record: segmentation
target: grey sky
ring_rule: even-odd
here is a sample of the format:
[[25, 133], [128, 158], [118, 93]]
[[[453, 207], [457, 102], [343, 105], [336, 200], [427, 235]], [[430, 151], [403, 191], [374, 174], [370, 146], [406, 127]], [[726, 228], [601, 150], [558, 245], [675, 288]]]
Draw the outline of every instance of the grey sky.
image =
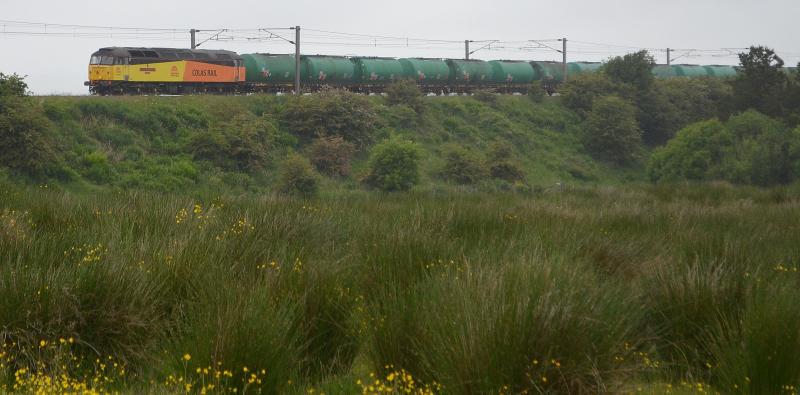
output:
[[[569, 39], [569, 61], [600, 60], [635, 49], [597, 44], [653, 48], [717, 49], [746, 47], [754, 43], [774, 47], [789, 65], [800, 63], [800, 45], [796, 24], [800, 9], [799, 0], [682, 0], [660, 1], [637, 0], [487, 1], [467, 0], [453, 1], [408, 0], [394, 2], [347, 0], [321, 2], [308, 0], [180, 1], [137, 0], [127, 1], [0, 0], [2, 4], [1, 20], [100, 26], [189, 29], [279, 27], [299, 25], [307, 29], [386, 36], [452, 40], [462, 43], [417, 44], [406, 47], [395, 41], [378, 42], [352, 36], [340, 36], [303, 30], [302, 42], [345, 43], [349, 45], [303, 44], [303, 53], [321, 53], [338, 55], [463, 57], [463, 40], [501, 40], [514, 43], [495, 44], [506, 48], [479, 51], [472, 57], [484, 59], [524, 59], [551, 60], [560, 59], [560, 54], [547, 49], [531, 51], [515, 49], [525, 45], [524, 40], [565, 37]], [[89, 55], [101, 46], [144, 46], [185, 47], [189, 45], [188, 33], [157, 34], [158, 40], [145, 33], [123, 37], [119, 35], [89, 38], [0, 34], [0, 71], [28, 75], [28, 82], [35, 94], [84, 94]], [[240, 53], [257, 52], [290, 53], [294, 46], [277, 40], [249, 43], [214, 41], [205, 44], [200, 48], [233, 50]], [[718, 64], [736, 64], [735, 56], [712, 56], [706, 51], [699, 57], [681, 57], [675, 63]], [[0, 30], [13, 31], [19, 27], [0, 24]], [[666, 60], [664, 52], [653, 52], [659, 62]], [[44, 32], [40, 26], [26, 31]], [[557, 41], [547, 45], [560, 46]], [[473, 49], [483, 44], [473, 43]]]

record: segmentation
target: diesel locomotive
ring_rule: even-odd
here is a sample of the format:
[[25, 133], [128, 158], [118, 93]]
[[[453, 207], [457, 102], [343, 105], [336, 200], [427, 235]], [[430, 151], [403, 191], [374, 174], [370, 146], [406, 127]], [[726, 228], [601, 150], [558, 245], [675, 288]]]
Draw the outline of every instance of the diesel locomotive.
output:
[[[166, 48], [109, 47], [101, 49], [91, 55], [87, 85], [91, 93], [101, 95], [128, 94], [183, 94], [206, 93], [228, 94], [258, 92], [290, 92], [294, 90], [295, 70], [295, 56], [287, 54], [243, 54], [222, 50], [197, 50]], [[326, 85], [366, 93], [381, 92], [388, 84], [401, 80], [414, 80], [423, 91], [442, 94], [469, 92], [476, 89], [491, 89], [504, 93], [525, 93], [538, 82], [550, 92], [564, 79], [563, 64], [559, 62], [496, 60], [488, 61], [476, 60], [421, 58], [350, 57], [314, 55], [300, 56], [300, 79], [303, 92], [313, 92]], [[734, 76], [737, 72], [733, 66], [657, 65], [652, 72], [658, 78], [709, 76], [723, 78]], [[574, 76], [598, 71], [602, 64], [597, 62], [573, 62], [567, 64], [567, 76]]]

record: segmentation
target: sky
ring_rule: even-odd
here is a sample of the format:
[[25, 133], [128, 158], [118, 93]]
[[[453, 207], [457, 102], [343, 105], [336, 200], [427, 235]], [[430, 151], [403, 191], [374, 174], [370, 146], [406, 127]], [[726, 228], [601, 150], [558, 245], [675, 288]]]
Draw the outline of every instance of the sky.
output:
[[764, 45], [774, 48], [787, 64], [796, 65], [800, 60], [800, 42], [796, 25], [800, 9], [799, 0], [605, 0], [569, 0], [551, 1], [529, 0], [482, 0], [437, 1], [425, 0], [381, 1], [340, 0], [323, 2], [306, 0], [174, 1], [143, 0], [129, 1], [0, 0], [0, 72], [24, 74], [33, 93], [39, 95], [60, 94], [85, 95], [89, 56], [100, 47], [112, 46], [189, 47], [189, 28], [202, 29], [198, 42], [222, 28], [219, 40], [209, 40], [199, 47], [205, 49], [227, 49], [242, 53], [293, 53], [294, 46], [273, 34], [292, 40], [295, 33], [284, 28], [301, 25], [301, 51], [305, 54], [456, 58], [464, 58], [464, 40], [472, 40], [473, 59], [561, 60], [561, 42], [551, 40], [566, 36], [568, 61], [598, 61], [644, 48], [649, 49], [659, 63], [665, 63], [666, 48], [678, 48], [673, 53], [674, 63], [707, 64], [737, 64], [736, 52], [751, 45]]

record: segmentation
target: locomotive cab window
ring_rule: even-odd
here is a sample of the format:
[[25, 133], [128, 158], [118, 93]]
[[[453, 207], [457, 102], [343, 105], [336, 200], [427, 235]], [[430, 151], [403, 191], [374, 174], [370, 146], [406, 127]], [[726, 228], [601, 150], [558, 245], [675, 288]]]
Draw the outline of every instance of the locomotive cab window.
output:
[[114, 60], [115, 58], [111, 56], [105, 56], [93, 55], [90, 60], [90, 64], [95, 65], [112, 65], [114, 64]]

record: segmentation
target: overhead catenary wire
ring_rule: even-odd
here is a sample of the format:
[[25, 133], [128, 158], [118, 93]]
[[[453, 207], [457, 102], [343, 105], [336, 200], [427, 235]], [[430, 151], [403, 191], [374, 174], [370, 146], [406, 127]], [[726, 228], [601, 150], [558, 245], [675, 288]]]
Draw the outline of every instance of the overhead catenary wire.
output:
[[[189, 35], [189, 28], [144, 27], [72, 24], [10, 20], [0, 20], [0, 36], [56, 37], [82, 39], [99, 39], [186, 42]], [[463, 40], [427, 37], [409, 37], [379, 34], [370, 34], [310, 28], [303, 28], [304, 45], [314, 47], [397, 49], [406, 48], [411, 51], [450, 51], [463, 50]], [[246, 45], [256, 45], [260, 43], [293, 44], [293, 40], [283, 36], [281, 32], [288, 31], [292, 27], [220, 28], [194, 29], [200, 42], [215, 41]], [[472, 43], [485, 44], [481, 51], [500, 52], [509, 54], [539, 53], [543, 54], [560, 52], [557, 46], [548, 44], [558, 42], [558, 38], [536, 39], [516, 39], [509, 40], [495, 39], [467, 40]], [[570, 39], [570, 54], [607, 58], [639, 50], [645, 50], [657, 54], [667, 52], [664, 48], [578, 40]], [[690, 58], [707, 58], [737, 60], [739, 52], [747, 51], [747, 47], [725, 47], [721, 48], [670, 48], [675, 59]], [[777, 51], [787, 64], [793, 63], [791, 59], [800, 59], [800, 51], [785, 52]]]

